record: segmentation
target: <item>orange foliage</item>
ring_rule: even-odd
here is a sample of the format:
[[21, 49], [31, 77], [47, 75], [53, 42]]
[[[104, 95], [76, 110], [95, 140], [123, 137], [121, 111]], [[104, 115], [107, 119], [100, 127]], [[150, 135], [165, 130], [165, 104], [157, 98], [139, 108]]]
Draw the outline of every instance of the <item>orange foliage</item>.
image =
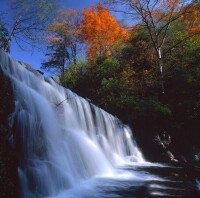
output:
[[199, 4], [192, 4], [194, 5], [190, 7], [185, 14], [185, 15], [182, 16], [182, 19], [186, 26], [186, 29], [190, 35], [195, 35], [200, 34], [200, 9], [198, 5]]
[[59, 13], [59, 14], [54, 23], [50, 24], [46, 32], [48, 34], [47, 41], [48, 42], [52, 43], [57, 44], [65, 42], [69, 42], [78, 41], [80, 32], [80, 20], [81, 16], [79, 11], [75, 10], [69, 10], [71, 9], [67, 10], [61, 10]]
[[81, 30], [83, 38], [83, 39], [88, 46], [88, 56], [89, 58], [94, 60], [97, 56], [100, 56], [104, 54], [108, 54], [108, 55], [112, 53], [112, 46], [120, 41], [125, 40], [126, 38], [126, 30], [119, 25], [115, 19], [109, 12], [108, 10], [99, 5], [95, 6], [90, 7], [92, 8], [86, 8], [83, 12], [82, 25]]

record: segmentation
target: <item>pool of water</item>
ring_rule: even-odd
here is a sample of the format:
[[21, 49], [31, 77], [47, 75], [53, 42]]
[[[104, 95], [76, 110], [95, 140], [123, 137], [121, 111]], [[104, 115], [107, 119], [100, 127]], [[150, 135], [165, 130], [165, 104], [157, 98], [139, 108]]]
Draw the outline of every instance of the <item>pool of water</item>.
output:
[[55, 198], [120, 198], [127, 198], [164, 197], [173, 197], [196, 198], [200, 197], [199, 183], [200, 175], [200, 168], [190, 165], [180, 165], [158, 164], [152, 164], [148, 164], [138, 165], [129, 165], [117, 168], [116, 172], [111, 175], [105, 175], [98, 177], [94, 178], [83, 183], [70, 190], [64, 191]]

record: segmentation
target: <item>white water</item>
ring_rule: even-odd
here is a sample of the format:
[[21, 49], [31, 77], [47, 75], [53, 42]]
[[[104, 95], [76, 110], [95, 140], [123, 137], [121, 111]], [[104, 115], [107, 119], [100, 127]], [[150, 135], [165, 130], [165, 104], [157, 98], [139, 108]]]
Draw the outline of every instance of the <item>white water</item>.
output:
[[[22, 197], [26, 198], [63, 197], [67, 197], [66, 192], [68, 192], [68, 198], [70, 189], [76, 189], [80, 184], [89, 180], [95, 177], [108, 176], [116, 173], [115, 167], [123, 164], [127, 161], [137, 163], [145, 162], [141, 153], [138, 149], [132, 136], [132, 133], [129, 127], [124, 125], [117, 119], [103, 110], [98, 108], [82, 98], [55, 83], [51, 78], [46, 79], [38, 73], [28, 71], [25, 64], [19, 63], [0, 50], [0, 65], [3, 71], [11, 80], [14, 92], [15, 104], [15, 109], [9, 120], [13, 133], [9, 138], [19, 153], [19, 175], [22, 192]], [[77, 198], [79, 196], [72, 196]]]
[[196, 179], [196, 185], [198, 190], [200, 191], [200, 180]]

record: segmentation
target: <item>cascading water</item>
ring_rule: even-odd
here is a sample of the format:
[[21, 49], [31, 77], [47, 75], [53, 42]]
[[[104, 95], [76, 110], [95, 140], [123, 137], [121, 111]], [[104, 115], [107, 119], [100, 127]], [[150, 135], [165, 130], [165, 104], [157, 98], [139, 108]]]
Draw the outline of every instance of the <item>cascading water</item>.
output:
[[9, 122], [13, 132], [9, 139], [17, 150], [19, 154], [19, 165], [18, 169], [22, 193], [22, 197], [28, 198], [45, 197], [51, 197], [56, 196], [65, 190], [73, 188], [82, 182], [95, 176], [112, 174], [114, 166], [125, 163], [127, 159], [134, 162], [145, 162], [133, 139], [131, 131], [129, 127], [124, 125], [116, 118], [68, 90], [63, 88], [50, 78], [46, 78], [34, 71], [30, 72], [25, 64], [17, 62], [11, 58], [4, 52], [0, 50], [0, 65], [4, 73], [11, 81], [13, 89], [15, 101], [15, 110], [9, 118]]

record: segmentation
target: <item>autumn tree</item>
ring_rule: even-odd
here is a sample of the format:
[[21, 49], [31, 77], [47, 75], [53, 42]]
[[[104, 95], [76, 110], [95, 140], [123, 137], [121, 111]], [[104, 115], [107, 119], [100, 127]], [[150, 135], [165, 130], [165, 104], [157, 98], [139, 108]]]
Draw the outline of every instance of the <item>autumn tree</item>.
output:
[[118, 42], [125, 39], [126, 37], [126, 30], [119, 25], [119, 24], [114, 17], [110, 14], [108, 10], [100, 5], [96, 5], [98, 6], [93, 6], [89, 8], [86, 8], [83, 12], [82, 24], [81, 29], [83, 39], [87, 45], [88, 47], [88, 51], [87, 51], [89, 59], [95, 59], [95, 58], [104, 54], [111, 54], [112, 52], [112, 46]]
[[194, 36], [199, 36], [200, 34], [200, 2], [196, 0], [189, 6], [187, 11], [181, 18], [179, 25], [180, 27], [184, 27], [184, 33], [186, 33], [188, 34], [184, 36], [186, 37], [186, 36], [190, 38]]
[[55, 69], [60, 73], [64, 74], [64, 72], [67, 66], [71, 64], [76, 64], [77, 62], [77, 57], [81, 50], [81, 46], [79, 40], [80, 35], [80, 31], [81, 13], [77, 10], [62, 10], [64, 11], [60, 11], [58, 16], [52, 24], [50, 24], [46, 31], [48, 47], [47, 48], [48, 53], [46, 54], [47, 58], [43, 63], [41, 68], [44, 69], [50, 70]]
[[173, 43], [172, 45], [166, 45], [168, 38], [168, 34], [173, 23], [175, 22], [187, 13], [189, 6], [188, 1], [178, 0], [160, 0], [162, 1], [154, 0], [102, 0], [105, 4], [109, 6], [112, 10], [119, 11], [129, 15], [134, 20], [133, 23], [138, 23], [143, 25], [148, 31], [157, 59], [157, 64], [159, 68], [160, 72], [160, 78], [162, 93], [164, 94], [165, 90], [164, 87], [163, 64], [165, 54], [175, 48], [178, 44], [182, 42], [182, 40], [177, 43]]
[[4, 46], [4, 51], [8, 51], [10, 45], [12, 40], [13, 40], [20, 46], [18, 47], [25, 48], [22, 46], [29, 44], [34, 45], [36, 41], [40, 40], [40, 42], [43, 35], [42, 33], [49, 23], [55, 16], [56, 5], [56, 1], [54, 0], [34, 0], [36, 1], [29, 0], [18, 0], [16, 1], [9, 1], [9, 5], [10, 9], [6, 14], [8, 15], [7, 20], [8, 25], [6, 26], [8, 30], [8, 38]]

